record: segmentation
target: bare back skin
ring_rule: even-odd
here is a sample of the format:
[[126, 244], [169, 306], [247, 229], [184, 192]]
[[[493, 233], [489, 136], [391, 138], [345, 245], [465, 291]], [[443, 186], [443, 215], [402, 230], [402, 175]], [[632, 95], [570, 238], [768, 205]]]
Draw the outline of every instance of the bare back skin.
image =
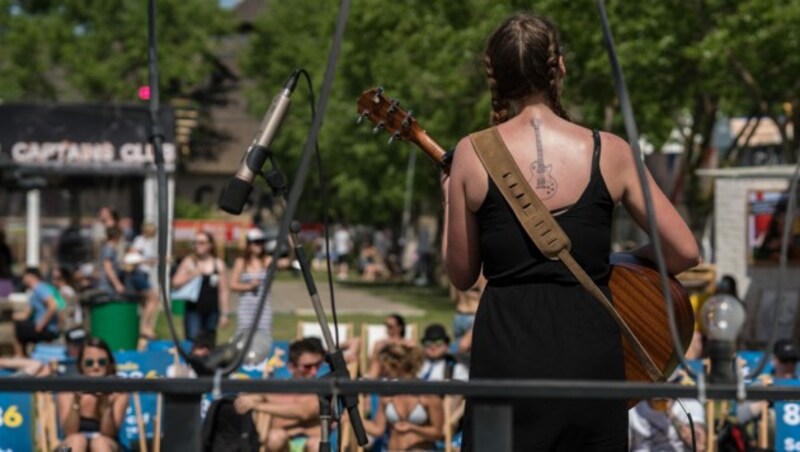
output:
[[[563, 119], [555, 114], [545, 103], [534, 99], [520, 105], [520, 113], [498, 126], [498, 131], [518, 166], [528, 178], [528, 182], [549, 210], [557, 215], [577, 202], [590, 181], [592, 156], [594, 145], [591, 130]], [[466, 290], [477, 280], [481, 265], [479, 253], [476, 214], [488, 193], [488, 176], [468, 138], [460, 140], [457, 147], [449, 179], [445, 181], [444, 188], [448, 193], [446, 242], [444, 251], [448, 272], [454, 285], [461, 290]], [[635, 163], [629, 146], [624, 140], [610, 133], [601, 133], [600, 170], [609, 193], [615, 202], [622, 202], [640, 227], [646, 228], [645, 204], [636, 173]], [[693, 235], [671, 203], [656, 185], [648, 172], [648, 177], [668, 268], [671, 273], [680, 272], [696, 264], [698, 251]], [[652, 249], [647, 245], [634, 251], [636, 255], [652, 259]], [[548, 190], [541, 187], [540, 180], [543, 173], [551, 183]]]

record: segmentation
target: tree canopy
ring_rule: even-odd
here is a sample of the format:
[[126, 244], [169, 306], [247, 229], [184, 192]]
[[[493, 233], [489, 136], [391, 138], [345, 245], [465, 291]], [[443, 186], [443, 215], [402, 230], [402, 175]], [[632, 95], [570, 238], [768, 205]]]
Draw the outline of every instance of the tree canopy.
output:
[[[139, 87], [148, 84], [147, 3], [122, 0], [0, 0], [0, 86], [0, 98], [4, 101], [101, 101], [136, 102]], [[220, 9], [215, 3], [204, 0], [159, 0], [157, 4], [160, 86], [165, 100], [175, 97], [188, 97], [204, 83], [214, 69], [215, 38], [231, 32], [233, 23], [228, 12]]]
[[[720, 116], [746, 116], [774, 122], [781, 132], [785, 161], [793, 161], [799, 142], [795, 132], [800, 126], [800, 60], [799, 1], [719, 0], [607, 0], [609, 17], [630, 91], [640, 132], [657, 150], [670, 139], [684, 145], [680, 186], [668, 193], [701, 219], [710, 208], [706, 194], [699, 190], [694, 170], [709, 160], [713, 126]], [[490, 104], [480, 57], [486, 36], [509, 14], [532, 7], [530, 1], [508, 0], [420, 1], [361, 0], [352, 3], [343, 46], [320, 139], [324, 168], [335, 203], [334, 213], [353, 222], [398, 223], [401, 214], [407, 157], [417, 149], [403, 142], [388, 147], [386, 134], [371, 135], [367, 126], [356, 126], [356, 100], [362, 91], [381, 84], [404, 108], [413, 110], [423, 128], [445, 148], [453, 147], [460, 137], [488, 125]], [[0, 0], [0, 101], [137, 101], [137, 87], [147, 84], [147, 3], [117, 0]], [[249, 107], [254, 116], [261, 116], [291, 70], [300, 67], [309, 70], [314, 88], [319, 89], [330, 50], [339, 1], [295, 0], [291, 2], [269, 2], [257, 18], [241, 58], [249, 87]], [[567, 68], [563, 102], [575, 120], [589, 127], [606, 129], [625, 136], [595, 3], [542, 0], [534, 3], [534, 9], [560, 26]], [[230, 12], [207, 0], [158, 0], [159, 57], [162, 98], [193, 97], [202, 103], [208, 96], [197, 95], [218, 68], [219, 39], [237, 37]], [[303, 82], [293, 97], [294, 105], [274, 145], [287, 174], [292, 175], [311, 122]], [[415, 179], [415, 210], [436, 212], [440, 195], [436, 170], [419, 162]], [[317, 218], [317, 197], [306, 194], [302, 216]], [[734, 159], [738, 153], [722, 151], [722, 157]]]
[[[484, 40], [503, 19], [515, 11], [529, 8], [531, 3], [511, 0], [425, 1], [390, 2], [383, 0], [353, 2], [332, 94], [320, 139], [325, 165], [342, 216], [353, 220], [392, 221], [400, 217], [407, 144], [385, 145], [386, 135], [371, 136], [367, 127], [354, 126], [355, 102], [362, 90], [382, 84], [388, 96], [399, 99], [404, 107], [413, 109], [422, 126], [444, 147], [452, 147], [461, 136], [488, 125], [489, 99], [480, 58]], [[684, 147], [682, 191], [669, 192], [703, 217], [710, 206], [698, 188], [693, 170], [707, 160], [713, 127], [722, 107], [728, 116], [748, 115], [761, 98], [771, 102], [761, 113], [777, 115], [783, 103], [797, 98], [796, 70], [798, 65], [796, 20], [800, 5], [790, 1], [775, 2], [708, 0], [673, 1], [644, 0], [637, 2], [609, 1], [607, 7], [620, 58], [631, 93], [639, 129], [657, 150], [677, 132]], [[295, 66], [307, 68], [319, 87], [330, 47], [339, 2], [295, 1], [291, 3], [273, 2], [257, 21], [245, 62], [248, 73], [257, 83], [250, 97], [254, 113], [264, 111], [271, 95]], [[566, 54], [567, 76], [564, 91], [564, 105], [577, 121], [592, 128], [603, 128], [625, 135], [595, 4], [544, 0], [535, 3], [535, 11], [559, 24]], [[309, 121], [307, 110], [295, 106], [276, 146], [295, 159], [303, 145]], [[419, 209], [433, 209], [439, 196], [435, 172], [422, 169], [415, 180]], [[294, 102], [304, 102], [299, 92]]]

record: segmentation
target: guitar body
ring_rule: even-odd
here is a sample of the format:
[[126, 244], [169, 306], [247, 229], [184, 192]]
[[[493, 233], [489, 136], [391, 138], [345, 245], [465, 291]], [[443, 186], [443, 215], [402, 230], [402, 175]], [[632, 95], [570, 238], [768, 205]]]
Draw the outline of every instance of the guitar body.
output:
[[[652, 264], [637, 259], [631, 255], [618, 254], [610, 256], [613, 267], [609, 287], [612, 293], [614, 306], [638, 338], [657, 366], [668, 378], [680, 362], [672, 342], [664, 297], [662, 293], [659, 274]], [[694, 313], [687, 293], [681, 284], [674, 277], [670, 277], [669, 286], [674, 306], [676, 322], [681, 344], [685, 352], [691, 341], [695, 324]], [[650, 378], [628, 343], [623, 339], [626, 381], [651, 382]]]

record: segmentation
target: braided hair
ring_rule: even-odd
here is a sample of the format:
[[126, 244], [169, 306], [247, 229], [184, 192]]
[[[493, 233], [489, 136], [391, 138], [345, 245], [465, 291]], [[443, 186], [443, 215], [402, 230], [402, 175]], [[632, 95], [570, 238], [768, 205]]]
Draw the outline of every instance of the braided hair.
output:
[[559, 35], [556, 26], [548, 20], [529, 13], [518, 13], [506, 20], [488, 39], [483, 56], [484, 67], [492, 99], [492, 124], [498, 124], [510, 119], [510, 102], [537, 93], [545, 93], [554, 112], [564, 119], [569, 120], [569, 116], [561, 104], [560, 97], [559, 61], [562, 54]]

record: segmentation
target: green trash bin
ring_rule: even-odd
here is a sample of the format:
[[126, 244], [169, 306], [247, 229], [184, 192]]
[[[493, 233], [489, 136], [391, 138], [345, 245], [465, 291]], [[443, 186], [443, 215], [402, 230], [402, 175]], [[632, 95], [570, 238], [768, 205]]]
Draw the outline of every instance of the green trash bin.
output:
[[139, 323], [138, 302], [122, 300], [112, 300], [92, 303], [90, 307], [90, 322], [91, 334], [102, 339], [108, 344], [112, 351], [125, 350], [137, 350], [139, 335]]
[[171, 311], [174, 315], [179, 316], [183, 316], [185, 313], [185, 308], [186, 300], [174, 299], [171, 302]]

